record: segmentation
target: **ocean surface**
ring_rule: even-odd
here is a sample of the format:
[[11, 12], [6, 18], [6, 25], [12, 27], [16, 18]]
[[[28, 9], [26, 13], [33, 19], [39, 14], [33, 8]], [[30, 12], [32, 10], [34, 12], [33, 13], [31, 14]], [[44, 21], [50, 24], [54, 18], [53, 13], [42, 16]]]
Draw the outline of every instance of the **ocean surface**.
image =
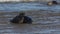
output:
[[0, 4], [0, 10], [7, 11], [15, 11], [28, 10], [48, 10], [55, 11], [59, 11], [60, 9], [60, 5], [57, 5], [47, 6], [45, 2], [45, 4], [43, 3], [44, 4], [40, 3], [14, 3], [16, 4], [12, 3], [11, 4], [9, 3], [5, 4], [7, 3], [2, 3], [4, 4]]
[[[60, 5], [55, 5], [49, 6], [45, 4], [47, 3], [15, 3], [17, 4], [10, 3], [12, 4], [9, 3], [5, 4], [7, 3], [3, 3], [1, 4], [0, 2], [0, 34], [60, 34]], [[19, 14], [20, 11], [24, 11], [25, 12], [27, 16], [31, 17], [33, 21], [33, 24], [11, 24], [10, 21], [11, 19], [15, 17], [15, 16]]]

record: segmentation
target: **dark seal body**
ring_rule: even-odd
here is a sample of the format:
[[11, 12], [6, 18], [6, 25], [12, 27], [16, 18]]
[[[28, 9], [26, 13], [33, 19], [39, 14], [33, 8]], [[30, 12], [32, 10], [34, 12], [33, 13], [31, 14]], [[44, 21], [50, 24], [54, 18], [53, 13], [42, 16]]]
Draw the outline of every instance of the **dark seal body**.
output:
[[15, 17], [11, 20], [9, 21], [12, 23], [19, 23], [19, 22], [21, 19], [21, 17], [17, 16]]
[[23, 23], [32, 24], [32, 19], [30, 17], [24, 16], [24, 20]]
[[[19, 23], [21, 21], [22, 17], [20, 16], [16, 16], [16, 17], [9, 21], [12, 23]], [[32, 19], [30, 17], [24, 16], [23, 24], [27, 23], [25, 24], [31, 24], [32, 23]]]

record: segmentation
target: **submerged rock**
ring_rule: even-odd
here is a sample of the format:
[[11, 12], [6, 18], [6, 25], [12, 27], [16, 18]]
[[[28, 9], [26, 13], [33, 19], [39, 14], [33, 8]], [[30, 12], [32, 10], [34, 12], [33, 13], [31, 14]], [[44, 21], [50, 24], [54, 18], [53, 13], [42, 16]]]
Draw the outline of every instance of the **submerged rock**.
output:
[[51, 1], [46, 4], [48, 5], [57, 5], [58, 4], [57, 1]]

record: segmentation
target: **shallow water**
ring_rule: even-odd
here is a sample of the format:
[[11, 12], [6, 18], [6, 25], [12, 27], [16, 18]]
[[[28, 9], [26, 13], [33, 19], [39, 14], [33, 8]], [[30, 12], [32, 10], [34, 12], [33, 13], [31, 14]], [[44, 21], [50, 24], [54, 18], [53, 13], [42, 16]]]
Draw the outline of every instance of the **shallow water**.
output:
[[[17, 4], [0, 4], [0, 11], [1, 9], [0, 14], [0, 33], [3, 34], [60, 34], [60, 7], [59, 9], [60, 6], [58, 5], [53, 6], [55, 5], [52, 6], [48, 6], [43, 4], [37, 3], [19, 3]], [[19, 14], [20, 10], [21, 12], [23, 10], [26, 14], [26, 15], [32, 18], [33, 20], [33, 24], [13, 24], [9, 22], [12, 18]], [[28, 11], [27, 12], [27, 10], [28, 10]]]

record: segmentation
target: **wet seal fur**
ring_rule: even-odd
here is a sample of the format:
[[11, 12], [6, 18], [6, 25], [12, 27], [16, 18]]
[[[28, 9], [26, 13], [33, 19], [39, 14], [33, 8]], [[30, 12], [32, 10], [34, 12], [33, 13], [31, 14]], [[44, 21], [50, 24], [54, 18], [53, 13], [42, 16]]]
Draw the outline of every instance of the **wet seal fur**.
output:
[[[9, 21], [12, 23], [14, 23], [19, 24], [17, 23], [23, 24], [32, 24], [32, 19], [30, 17], [26, 16], [23, 16], [19, 15], [15, 17], [11, 20]], [[23, 21], [24, 22], [20, 23], [21, 21], [22, 19]], [[25, 19], [23, 19], [23, 18], [24, 18]]]

